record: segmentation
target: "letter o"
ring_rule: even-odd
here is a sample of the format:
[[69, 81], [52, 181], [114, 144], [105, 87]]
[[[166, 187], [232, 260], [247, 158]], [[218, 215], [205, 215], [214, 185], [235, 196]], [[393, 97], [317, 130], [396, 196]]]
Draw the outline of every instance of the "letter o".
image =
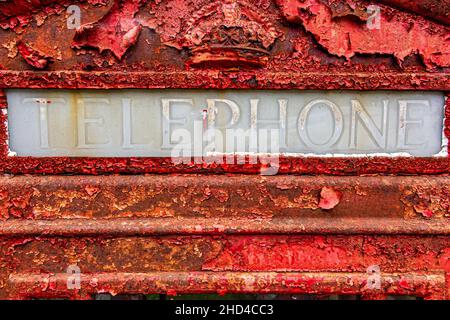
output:
[[[304, 107], [299, 116], [298, 121], [298, 132], [302, 141], [310, 148], [321, 149], [326, 149], [334, 145], [339, 139], [342, 133], [343, 129], [343, 116], [341, 111], [337, 105], [332, 102], [328, 100], [318, 99], [320, 100], [314, 100], [309, 103]], [[323, 104], [330, 108], [332, 112], [334, 120], [334, 130], [330, 138], [325, 143], [321, 144], [314, 143], [307, 133], [307, 128], [306, 124], [310, 110], [317, 104]]]

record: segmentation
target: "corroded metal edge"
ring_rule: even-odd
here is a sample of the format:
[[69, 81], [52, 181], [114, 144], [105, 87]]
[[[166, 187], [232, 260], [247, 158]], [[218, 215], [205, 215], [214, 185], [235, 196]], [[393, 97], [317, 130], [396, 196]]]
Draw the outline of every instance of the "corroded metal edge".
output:
[[155, 272], [151, 273], [95, 273], [81, 276], [81, 290], [67, 290], [67, 284], [71, 276], [67, 274], [11, 274], [8, 281], [15, 289], [15, 298], [22, 299], [37, 298], [41, 296], [50, 297], [64, 297], [74, 299], [91, 299], [96, 292], [106, 292], [114, 294], [162, 294], [175, 295], [179, 293], [189, 294], [204, 293], [255, 293], [262, 294], [266, 293], [287, 294], [332, 294], [361, 295], [363, 299], [383, 299], [390, 295], [413, 295], [427, 299], [445, 299], [445, 275], [441, 273], [390, 273], [382, 274], [381, 289], [371, 289], [367, 287], [368, 275], [364, 273], [330, 272], [306, 272], [302, 273], [294, 272], [290, 273], [284, 272]]

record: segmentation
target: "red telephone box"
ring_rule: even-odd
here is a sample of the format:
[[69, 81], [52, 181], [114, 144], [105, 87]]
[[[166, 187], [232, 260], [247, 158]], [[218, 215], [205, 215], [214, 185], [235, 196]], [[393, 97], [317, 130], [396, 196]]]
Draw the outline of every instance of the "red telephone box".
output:
[[[11, 299], [52, 298], [90, 299], [99, 293], [124, 294], [270, 293], [279, 294], [356, 295], [366, 299], [383, 299], [393, 296], [411, 296], [428, 299], [450, 298], [450, 163], [448, 141], [450, 134], [450, 82], [449, 5], [447, 1], [279, 0], [180, 0], [146, 1], [117, 0], [57, 1], [8, 1], [0, 2], [0, 146], [0, 297]], [[244, 132], [268, 127], [277, 130], [280, 152], [269, 152], [269, 161], [259, 152], [218, 152], [214, 162], [193, 153], [174, 159], [171, 130], [195, 127], [197, 121], [201, 130], [232, 124]]]

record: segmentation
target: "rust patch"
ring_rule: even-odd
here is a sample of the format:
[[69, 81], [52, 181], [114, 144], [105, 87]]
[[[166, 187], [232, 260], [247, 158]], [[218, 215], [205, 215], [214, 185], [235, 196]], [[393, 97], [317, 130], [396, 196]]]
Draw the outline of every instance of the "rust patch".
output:
[[[333, 235], [325, 236], [304, 235], [300, 236], [263, 236], [259, 235], [237, 236], [210, 236], [198, 237], [173, 235], [161, 237], [138, 237], [96, 238], [86, 237], [52, 238], [46, 237], [11, 239], [2, 239], [0, 243], [0, 264], [4, 267], [0, 273], [4, 285], [0, 289], [0, 298], [64, 297], [69, 295], [104, 291], [122, 293], [134, 292], [157, 293], [198, 291], [203, 292], [226, 291], [237, 292], [269, 292], [273, 291], [296, 292], [296, 287], [300, 291], [335, 292], [339, 293], [364, 291], [364, 282], [357, 281], [358, 273], [365, 274], [368, 266], [379, 265], [384, 280], [382, 288], [388, 292], [408, 292], [429, 298], [443, 298], [445, 290], [444, 272], [449, 270], [449, 238], [445, 236], [342, 236]], [[68, 290], [65, 282], [55, 283], [56, 278], [64, 281], [67, 267], [75, 263], [80, 269], [84, 278], [81, 291]], [[288, 273], [319, 273], [307, 281], [302, 277], [297, 283], [294, 278], [283, 278]], [[251, 278], [257, 274], [271, 274], [272, 280], [262, 278], [254, 283]], [[390, 277], [390, 273], [398, 274], [396, 280]], [[224, 279], [224, 273], [235, 273]], [[243, 273], [248, 275], [244, 278], [239, 278]], [[340, 273], [344, 278], [336, 277]], [[332, 276], [325, 275], [331, 272]]]
[[437, 21], [450, 25], [450, 0], [421, 0], [417, 1], [407, 0], [379, 0], [385, 3], [391, 5], [418, 13], [422, 15], [436, 20]]
[[[448, 176], [394, 177], [301, 177], [290, 175], [284, 176], [262, 177], [255, 175], [165, 175], [150, 175], [146, 176], [74, 176], [70, 177], [50, 176], [27, 176], [1, 177], [1, 208], [0, 212], [4, 219], [25, 218], [44, 219], [73, 218], [158, 218], [162, 217], [205, 218], [230, 218], [266, 219], [279, 218], [318, 217], [318, 209], [333, 208], [333, 218], [375, 218], [379, 220], [395, 218], [404, 218], [410, 208], [421, 210], [428, 208], [434, 213], [432, 218], [439, 219], [448, 213], [450, 199], [449, 188], [449, 180]], [[390, 228], [386, 221], [386, 229]]]
[[18, 53], [17, 42], [16, 40], [12, 40], [9, 42], [3, 43], [2, 46], [8, 50], [8, 58], [14, 58], [16, 57]]
[[332, 18], [349, 17], [357, 18], [362, 21], [367, 21], [369, 17], [365, 3], [357, 2], [350, 0], [322, 0], [322, 2], [326, 4], [330, 9], [332, 14]]

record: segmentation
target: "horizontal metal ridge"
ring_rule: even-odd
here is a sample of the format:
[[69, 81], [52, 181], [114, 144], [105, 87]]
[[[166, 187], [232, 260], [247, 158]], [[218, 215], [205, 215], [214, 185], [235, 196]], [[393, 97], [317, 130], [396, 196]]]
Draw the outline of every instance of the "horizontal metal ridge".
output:
[[177, 234], [182, 235], [246, 234], [380, 234], [439, 235], [450, 235], [450, 223], [444, 219], [434, 220], [391, 218], [378, 218], [370, 217], [350, 218], [303, 217], [291, 218], [259, 218], [255, 219], [242, 217], [238, 218], [182, 218], [138, 218], [94, 219], [20, 220], [15, 220], [0, 222], [0, 236], [14, 237], [21, 236], [97, 236], [101, 235], [114, 236], [148, 236]]

